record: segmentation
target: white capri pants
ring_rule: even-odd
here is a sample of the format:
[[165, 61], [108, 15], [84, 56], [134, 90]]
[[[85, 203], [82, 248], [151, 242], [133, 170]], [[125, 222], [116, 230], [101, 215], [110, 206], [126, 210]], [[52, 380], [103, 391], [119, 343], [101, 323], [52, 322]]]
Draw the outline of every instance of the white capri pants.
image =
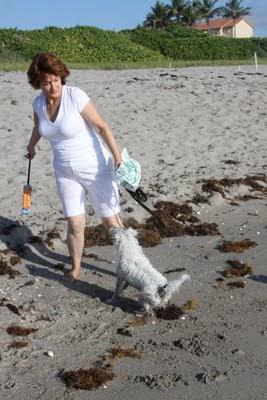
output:
[[70, 217], [85, 214], [85, 204], [88, 194], [92, 202], [93, 207], [98, 217], [109, 217], [118, 214], [120, 211], [118, 187], [112, 159], [110, 159], [104, 167], [97, 170], [91, 167], [86, 163], [75, 164], [71, 163], [65, 163], [58, 165], [54, 165], [58, 193], [62, 204], [65, 217]]

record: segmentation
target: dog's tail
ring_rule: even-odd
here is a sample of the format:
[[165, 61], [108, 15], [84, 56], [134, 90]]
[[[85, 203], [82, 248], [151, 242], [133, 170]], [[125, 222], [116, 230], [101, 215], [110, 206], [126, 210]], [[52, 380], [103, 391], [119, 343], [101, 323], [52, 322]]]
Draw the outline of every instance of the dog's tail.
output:
[[180, 278], [170, 281], [167, 284], [167, 286], [165, 290], [166, 292], [166, 298], [169, 299], [170, 299], [173, 294], [178, 291], [179, 291], [181, 285], [186, 281], [191, 280], [191, 278], [189, 274], [183, 274]]

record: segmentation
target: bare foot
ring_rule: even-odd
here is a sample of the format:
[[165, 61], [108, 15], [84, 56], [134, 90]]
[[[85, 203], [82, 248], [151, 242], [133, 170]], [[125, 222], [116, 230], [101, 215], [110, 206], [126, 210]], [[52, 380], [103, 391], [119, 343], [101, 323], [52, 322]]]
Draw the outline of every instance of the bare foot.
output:
[[64, 274], [64, 279], [70, 283], [74, 283], [75, 281], [78, 277], [80, 273], [80, 272], [79, 268], [78, 270], [73, 270], [69, 271]]

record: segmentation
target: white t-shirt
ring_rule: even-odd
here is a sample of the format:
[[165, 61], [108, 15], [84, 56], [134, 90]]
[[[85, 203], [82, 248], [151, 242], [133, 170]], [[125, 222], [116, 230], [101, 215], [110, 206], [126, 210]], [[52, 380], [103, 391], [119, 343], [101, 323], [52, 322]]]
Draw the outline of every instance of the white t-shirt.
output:
[[46, 106], [46, 100], [43, 92], [33, 99], [33, 111], [38, 115], [39, 123], [38, 127], [40, 135], [50, 142], [53, 150], [55, 166], [66, 162], [78, 164], [89, 161], [89, 165], [96, 166], [100, 158], [106, 161], [110, 158], [110, 154], [103, 144], [93, 128], [80, 114], [90, 99], [86, 93], [77, 87], [63, 85], [62, 90], [62, 94], [60, 106], [56, 119], [53, 123], [48, 118]]

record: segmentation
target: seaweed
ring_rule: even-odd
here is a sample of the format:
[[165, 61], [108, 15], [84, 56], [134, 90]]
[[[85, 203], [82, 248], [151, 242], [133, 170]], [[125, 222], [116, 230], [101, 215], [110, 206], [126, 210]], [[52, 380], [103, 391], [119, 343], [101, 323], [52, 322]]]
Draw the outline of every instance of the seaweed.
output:
[[131, 319], [132, 320], [128, 321], [128, 325], [133, 326], [141, 326], [146, 324], [147, 322], [147, 316], [145, 315], [143, 315], [137, 318]]
[[128, 357], [133, 358], [140, 358], [142, 357], [142, 353], [133, 348], [124, 348], [119, 345], [109, 350], [107, 354], [103, 356], [103, 359], [106, 360], [122, 358]]
[[0, 275], [9, 275], [9, 278], [14, 279], [16, 275], [21, 275], [21, 273], [19, 271], [15, 270], [9, 265], [7, 261], [3, 260], [2, 256], [0, 259]]
[[209, 203], [209, 202], [208, 198], [198, 193], [193, 197], [192, 201], [194, 204], [205, 203]]
[[18, 315], [22, 315], [21, 314], [18, 308], [18, 307], [10, 303], [5, 304], [5, 306], [12, 312]]
[[239, 241], [233, 242], [235, 241], [222, 241], [224, 242], [220, 245], [218, 245], [217, 249], [222, 252], [233, 252], [240, 253], [246, 250], [254, 247], [257, 246], [256, 242], [248, 239], [244, 239], [246, 240]]
[[100, 224], [96, 226], [86, 226], [85, 229], [85, 240], [84, 247], [102, 246], [111, 245], [112, 245], [112, 240], [107, 229], [105, 228], [103, 224]]
[[90, 253], [88, 254], [83, 252], [82, 256], [85, 257], [87, 257], [93, 259], [97, 261], [101, 261], [106, 262], [110, 264], [112, 264], [112, 262], [111, 261], [100, 256], [96, 254]]
[[176, 320], [182, 318], [180, 317], [184, 315], [184, 313], [183, 309], [179, 307], [174, 304], [171, 304], [164, 308], [159, 308], [155, 310], [155, 314], [158, 319], [171, 320]]
[[139, 243], [144, 247], [154, 247], [158, 245], [161, 241], [161, 237], [159, 233], [155, 231], [146, 229], [141, 229], [141, 230], [138, 237]]
[[36, 332], [38, 329], [33, 328], [29, 328], [17, 326], [15, 325], [11, 325], [11, 326], [6, 329], [6, 330], [9, 335], [16, 336], [27, 336], [31, 334], [32, 333]]
[[10, 345], [9, 347], [11, 348], [15, 348], [18, 349], [27, 347], [29, 344], [29, 342], [25, 340], [22, 340], [18, 341], [14, 340]]
[[247, 194], [245, 195], [236, 197], [235, 199], [241, 201], [247, 201], [255, 199], [262, 199], [262, 197], [257, 196], [253, 195], [249, 195]]
[[21, 258], [18, 256], [11, 256], [10, 260], [9, 261], [11, 266], [14, 266], [18, 264], [21, 264], [22, 262]]
[[188, 312], [196, 310], [198, 307], [199, 301], [195, 298], [192, 299], [188, 301], [182, 306], [182, 310], [185, 312]]
[[65, 383], [67, 387], [72, 387], [76, 389], [85, 390], [90, 390], [98, 388], [105, 383], [114, 379], [115, 375], [112, 371], [105, 368], [91, 368], [89, 369], [81, 369], [74, 371], [65, 371], [62, 378]]
[[54, 239], [61, 238], [60, 233], [57, 227], [54, 227], [52, 230], [47, 233], [47, 237], [45, 241], [44, 239], [44, 243], [46, 243], [50, 248], [54, 249], [53, 242]]
[[35, 235], [34, 235], [29, 239], [29, 243], [33, 243], [31, 244], [38, 243], [42, 243], [43, 241], [42, 237]]
[[241, 261], [237, 260], [233, 259], [235, 260], [226, 260], [227, 264], [231, 266], [231, 268], [225, 269], [222, 273], [223, 276], [227, 278], [234, 277], [242, 277], [253, 274], [253, 269], [251, 265], [247, 263], [242, 263]]
[[164, 271], [165, 274], [169, 274], [175, 272], [181, 272], [187, 270], [183, 267], [179, 268], [177, 268], [169, 270]]
[[[159, 244], [162, 238], [177, 237], [188, 235], [196, 236], [205, 235], [218, 235], [220, 234], [217, 223], [210, 223], [195, 224], [200, 221], [194, 216], [192, 207], [186, 202], [182, 204], [178, 204], [168, 201], [159, 201], [154, 204], [155, 210], [152, 211], [152, 215], [142, 223], [140, 223], [131, 217], [123, 220], [124, 227], [139, 230], [139, 243], [144, 247], [153, 247]], [[102, 223], [98, 225], [85, 228], [85, 247], [111, 245], [112, 241], [108, 231]]]
[[241, 281], [234, 281], [232, 282], [228, 282], [227, 285], [228, 287], [233, 288], [244, 288], [246, 284], [245, 282]]
[[263, 174], [259, 175], [248, 176], [244, 178], [233, 178], [213, 179], [203, 180], [200, 182], [204, 182], [202, 186], [202, 191], [211, 193], [214, 192], [219, 192], [223, 198], [227, 198], [224, 191], [224, 187], [230, 187], [234, 185], [238, 185], [242, 184], [245, 185], [250, 186], [253, 190], [258, 191], [264, 194], [267, 194], [267, 188], [259, 183], [259, 182], [267, 183], [267, 176]]

